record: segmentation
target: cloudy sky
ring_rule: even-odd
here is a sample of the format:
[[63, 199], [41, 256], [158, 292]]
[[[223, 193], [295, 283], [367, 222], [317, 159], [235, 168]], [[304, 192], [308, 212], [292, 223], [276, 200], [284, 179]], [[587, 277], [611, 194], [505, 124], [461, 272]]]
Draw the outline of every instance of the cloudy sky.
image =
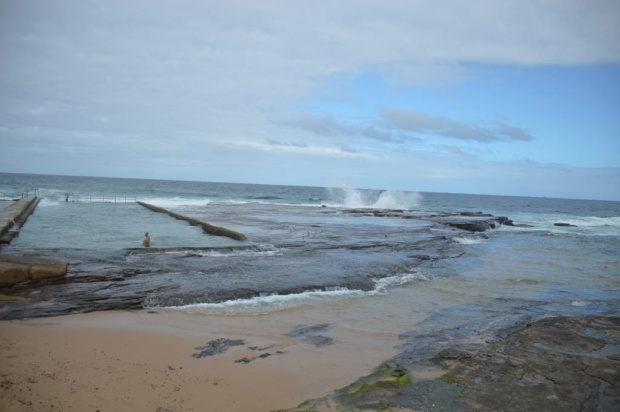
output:
[[269, 1], [186, 1], [0, 0], [0, 172], [11, 172], [323, 186], [350, 186], [364, 188], [620, 200], [620, 1], [598, 0]]

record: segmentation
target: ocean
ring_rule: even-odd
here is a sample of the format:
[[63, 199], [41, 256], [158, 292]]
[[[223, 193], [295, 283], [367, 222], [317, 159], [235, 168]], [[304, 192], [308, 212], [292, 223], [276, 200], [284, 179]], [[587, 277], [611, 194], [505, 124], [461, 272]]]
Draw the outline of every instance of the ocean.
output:
[[[437, 314], [457, 308], [510, 300], [544, 302], [567, 312], [585, 310], [618, 313], [620, 298], [620, 202], [357, 189], [14, 174], [0, 174], [0, 207], [5, 207], [12, 199], [37, 195], [41, 202], [13, 242], [0, 250], [0, 255], [45, 257], [70, 262], [67, 277], [1, 289], [1, 293], [26, 296], [46, 303], [3, 302], [0, 319], [50, 316], [99, 310], [142, 309], [177, 313], [181, 316], [250, 316], [298, 314], [309, 323], [325, 318], [345, 329], [355, 330], [378, 345], [398, 342], [398, 336], [426, 319], [438, 319]], [[207, 235], [200, 228], [138, 205], [138, 200], [246, 234], [249, 240], [240, 242], [226, 237]], [[480, 219], [477, 212], [510, 218], [515, 226], [501, 225], [483, 232], [472, 232], [446, 225], [446, 220]], [[140, 247], [145, 231], [152, 234], [151, 250]]]

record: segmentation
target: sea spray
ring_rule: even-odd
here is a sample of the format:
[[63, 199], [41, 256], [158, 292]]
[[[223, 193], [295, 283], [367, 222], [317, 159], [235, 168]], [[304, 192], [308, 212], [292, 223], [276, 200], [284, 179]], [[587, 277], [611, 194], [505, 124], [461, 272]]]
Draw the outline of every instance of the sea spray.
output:
[[383, 191], [358, 189], [346, 187], [328, 189], [329, 198], [335, 206], [340, 206], [351, 209], [358, 208], [391, 209], [414, 210], [419, 208], [422, 201], [422, 194], [415, 192], [389, 190]]
[[422, 199], [422, 197], [419, 193], [415, 192], [395, 191], [389, 190], [381, 193], [374, 206], [374, 208], [392, 209], [403, 209], [407, 210], [418, 209]]

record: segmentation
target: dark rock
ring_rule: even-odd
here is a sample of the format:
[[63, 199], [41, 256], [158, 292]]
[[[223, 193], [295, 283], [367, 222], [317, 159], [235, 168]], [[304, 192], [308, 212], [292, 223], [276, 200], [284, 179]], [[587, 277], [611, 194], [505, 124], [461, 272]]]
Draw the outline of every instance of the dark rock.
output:
[[488, 221], [480, 221], [451, 221], [444, 223], [447, 225], [456, 228], [472, 232], [483, 232], [496, 226]]
[[329, 346], [335, 344], [332, 338], [320, 335], [316, 335], [316, 333], [327, 331], [329, 328], [329, 324], [320, 324], [316, 325], [308, 326], [302, 325], [295, 327], [289, 332], [285, 336], [296, 338], [300, 337], [303, 338], [303, 341], [314, 346], [319, 347]]
[[263, 351], [274, 348], [277, 345], [273, 344], [265, 347], [261, 347], [255, 346], [248, 347], [248, 349], [255, 351]]
[[558, 222], [559, 223], [554, 223], [554, 226], [563, 227], [576, 227], [578, 226], [574, 225], [568, 223]]
[[479, 211], [477, 212], [460, 212], [459, 215], [463, 216], [472, 217], [470, 216], [478, 217], [482, 217], [480, 216], [487, 217], [492, 217], [492, 215], [483, 213], [484, 212]]
[[329, 328], [329, 324], [321, 324], [309, 326], [301, 325], [292, 328], [290, 332], [286, 333], [285, 336], [296, 338], [315, 333], [327, 331]]
[[514, 222], [506, 217], [504, 216], [499, 216], [498, 218], [497, 216], [497, 221], [502, 225], [510, 226], [514, 226]]
[[303, 338], [304, 342], [313, 345], [317, 347], [321, 347], [334, 345], [334, 341], [332, 338], [320, 335], [308, 335]]
[[197, 358], [212, 356], [226, 352], [230, 347], [236, 346], [240, 346], [245, 344], [245, 340], [234, 340], [222, 338], [214, 340], [208, 342], [204, 345], [195, 348], [195, 349], [201, 351], [192, 355], [192, 357]]

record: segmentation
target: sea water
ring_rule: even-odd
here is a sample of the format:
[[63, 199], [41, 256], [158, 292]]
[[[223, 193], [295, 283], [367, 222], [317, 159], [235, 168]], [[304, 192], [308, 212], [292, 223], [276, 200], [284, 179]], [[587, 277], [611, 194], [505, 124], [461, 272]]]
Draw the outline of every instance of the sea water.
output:
[[[292, 311], [323, 311], [328, 307], [340, 317], [340, 323], [358, 329], [404, 331], [416, 316], [418, 320], [442, 309], [473, 302], [515, 298], [555, 302], [579, 308], [601, 301], [614, 304], [620, 301], [620, 202], [333, 188], [9, 174], [0, 174], [0, 196], [6, 205], [12, 199], [35, 195], [43, 199], [16, 239], [0, 252], [10, 255], [33, 255], [69, 261], [69, 278], [80, 282], [50, 285], [47, 293], [78, 312], [80, 303], [71, 299], [81, 293], [91, 293], [93, 287], [101, 287], [98, 297], [114, 301], [115, 294], [143, 293], [141, 306], [201, 315], [257, 315]], [[389, 209], [426, 216], [457, 212], [479, 212], [506, 216], [516, 223], [479, 234], [443, 227], [427, 220], [376, 216], [371, 213], [349, 213], [353, 210]], [[137, 199], [246, 234], [250, 241], [242, 242], [206, 234], [199, 228], [138, 206]], [[146, 231], [152, 233], [152, 248], [171, 248], [150, 254], [137, 250]], [[91, 279], [93, 273], [103, 277], [100, 285], [80, 290], [82, 280]], [[573, 226], [555, 226], [562, 222]]]

